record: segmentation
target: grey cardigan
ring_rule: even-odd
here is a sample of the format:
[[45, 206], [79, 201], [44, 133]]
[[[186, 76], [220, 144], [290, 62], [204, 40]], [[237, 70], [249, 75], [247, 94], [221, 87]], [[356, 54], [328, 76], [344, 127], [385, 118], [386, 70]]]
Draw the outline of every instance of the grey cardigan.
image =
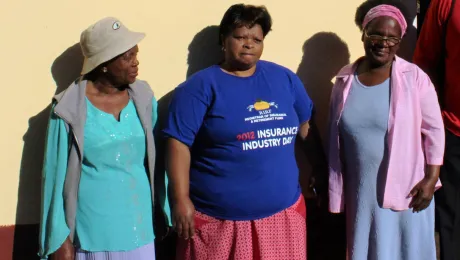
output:
[[[86, 120], [86, 89], [87, 81], [80, 78], [66, 90], [55, 96], [53, 100], [55, 105], [54, 110], [55, 115], [63, 120], [69, 133], [69, 152], [67, 169], [63, 191], [66, 222], [70, 230], [70, 239], [74, 243], [76, 213], [78, 193], [82, 167], [84, 140], [84, 127]], [[152, 196], [152, 202], [154, 202], [154, 181], [155, 159], [156, 155], [155, 144], [153, 133], [152, 116], [152, 110], [153, 92], [148, 84], [144, 81], [136, 80], [128, 89], [129, 94], [134, 103], [146, 136], [147, 158], [147, 165]]]

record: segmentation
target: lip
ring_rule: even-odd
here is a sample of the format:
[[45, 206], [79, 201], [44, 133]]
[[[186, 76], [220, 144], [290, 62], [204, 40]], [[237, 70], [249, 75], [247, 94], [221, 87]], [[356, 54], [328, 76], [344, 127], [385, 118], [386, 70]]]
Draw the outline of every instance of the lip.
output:
[[248, 53], [242, 53], [239, 55], [246, 56], [254, 56], [254, 54]]
[[129, 76], [133, 77], [137, 77], [138, 75], [138, 71], [134, 71], [136, 72], [132, 72], [128, 74]]
[[372, 53], [377, 56], [384, 56], [388, 53], [382, 50], [372, 50]]

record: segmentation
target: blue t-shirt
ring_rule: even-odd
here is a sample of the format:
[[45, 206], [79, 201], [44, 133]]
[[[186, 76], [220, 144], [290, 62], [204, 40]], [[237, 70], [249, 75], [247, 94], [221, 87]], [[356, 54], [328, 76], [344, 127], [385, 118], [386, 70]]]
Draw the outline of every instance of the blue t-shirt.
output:
[[178, 140], [191, 148], [190, 197], [198, 211], [216, 218], [230, 220], [253, 220], [270, 216], [291, 206], [300, 197], [299, 172], [295, 158], [294, 145], [299, 126], [309, 120], [311, 115], [312, 103], [306, 92], [300, 79], [291, 71], [274, 63], [258, 61], [254, 75], [247, 77], [238, 77], [224, 72], [217, 64], [195, 74], [182, 84], [176, 88], [169, 109], [168, 122], [164, 132], [167, 136]]

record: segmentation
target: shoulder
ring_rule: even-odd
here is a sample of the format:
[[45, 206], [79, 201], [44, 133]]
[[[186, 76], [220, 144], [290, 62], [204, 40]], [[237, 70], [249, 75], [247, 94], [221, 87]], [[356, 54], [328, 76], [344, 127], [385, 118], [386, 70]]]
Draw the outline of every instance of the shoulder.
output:
[[302, 85], [303, 87], [303, 84], [300, 79], [293, 71], [288, 68], [278, 64], [272, 62], [266, 61], [259, 61], [258, 66], [260, 66], [262, 71], [263, 71], [263, 74], [279, 82], [288, 82], [292, 86]]
[[53, 97], [53, 103], [58, 103], [66, 96], [72, 96], [77, 94], [80, 87], [80, 82], [83, 80], [81, 76], [74, 81], [65, 89], [57, 94]]
[[130, 85], [134, 91], [135, 91], [141, 95], [154, 96], [154, 93], [147, 81], [137, 79], [134, 83]]
[[397, 65], [396, 68], [399, 72], [414, 78], [417, 80], [421, 80], [419, 79], [425, 80], [430, 77], [419, 67], [419, 66], [415, 64], [398, 57], [396, 57], [396, 61]]
[[262, 60], [260, 61], [259, 61], [257, 65], [260, 66], [262, 70], [270, 73], [281, 74], [288, 75], [286, 76], [293, 77], [297, 77], [297, 76], [293, 71], [288, 68], [273, 62]]
[[342, 67], [337, 75], [338, 77], [349, 76], [353, 73], [354, 69], [354, 68], [356, 65], [356, 63], [352, 63], [347, 65], [343, 67]]
[[[358, 60], [343, 67], [340, 70], [336, 76], [335, 84], [333, 86], [331, 93], [331, 99], [334, 100], [338, 97], [342, 95], [344, 90], [348, 84], [351, 84], [349, 79], [353, 79], [353, 76], [356, 70], [359, 63], [359, 58]], [[334, 102], [331, 103], [334, 104]]]
[[434, 8], [435, 10], [438, 14], [440, 18], [448, 19], [447, 18], [451, 10], [454, 6], [453, 7], [454, 2], [456, 6], [456, 3], [459, 0], [432, 0], [430, 3], [430, 7], [428, 8]]
[[180, 84], [178, 86], [175, 91], [188, 91], [186, 92], [193, 91], [208, 91], [211, 87], [212, 83], [218, 76], [218, 71], [215, 70], [219, 69], [215, 66], [210, 66], [212, 67], [209, 67], [199, 71], [192, 75], [190, 77]]

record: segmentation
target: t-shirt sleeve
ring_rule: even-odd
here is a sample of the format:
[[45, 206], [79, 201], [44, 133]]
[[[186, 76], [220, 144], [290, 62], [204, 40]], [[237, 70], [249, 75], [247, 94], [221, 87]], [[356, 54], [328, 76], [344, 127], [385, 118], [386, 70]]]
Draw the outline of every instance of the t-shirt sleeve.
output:
[[188, 80], [176, 88], [171, 101], [169, 108], [166, 126], [163, 132], [166, 136], [173, 138], [185, 144], [190, 147], [193, 143], [197, 134], [200, 129], [209, 106], [211, 102], [209, 86], [201, 79], [195, 76], [193, 78]]
[[452, 1], [450, 0], [432, 0], [428, 9], [419, 35], [414, 53], [413, 62], [428, 74], [436, 87], [439, 87], [438, 77], [439, 69], [439, 62], [445, 57], [441, 57], [443, 47], [442, 42], [443, 44], [442, 38], [445, 37], [443, 30], [450, 12]]
[[291, 76], [293, 91], [294, 99], [294, 108], [297, 114], [299, 121], [300, 125], [306, 122], [311, 119], [313, 105], [312, 101], [308, 95], [303, 84], [297, 75], [295, 75], [295, 74]]

